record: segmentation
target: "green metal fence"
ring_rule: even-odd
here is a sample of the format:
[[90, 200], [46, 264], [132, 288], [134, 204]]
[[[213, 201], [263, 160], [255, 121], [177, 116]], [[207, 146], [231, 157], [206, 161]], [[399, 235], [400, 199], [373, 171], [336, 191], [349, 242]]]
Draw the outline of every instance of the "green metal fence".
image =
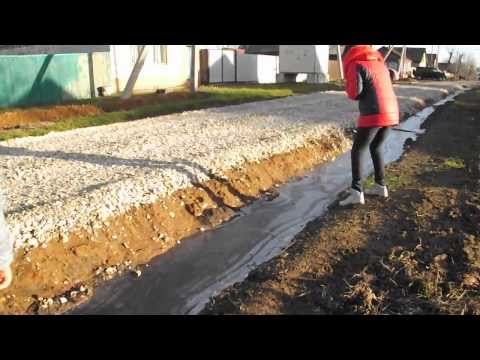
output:
[[88, 54], [56, 54], [54, 55], [6, 55], [0, 56], [0, 107], [28, 106], [54, 104], [69, 100], [91, 98], [91, 86], [88, 61]]

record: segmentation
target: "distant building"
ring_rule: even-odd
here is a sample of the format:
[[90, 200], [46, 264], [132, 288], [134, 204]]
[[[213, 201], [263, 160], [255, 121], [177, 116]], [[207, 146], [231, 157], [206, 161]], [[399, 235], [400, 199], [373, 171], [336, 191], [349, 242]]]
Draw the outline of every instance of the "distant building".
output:
[[301, 82], [305, 81], [315, 83], [329, 81], [329, 49], [330, 45], [241, 45], [240, 48], [244, 50], [246, 55], [261, 55], [278, 56], [279, 60], [279, 69], [278, 82], [290, 81]]
[[427, 67], [432, 67], [437, 68], [438, 66], [438, 59], [437, 54], [427, 54]]
[[[143, 67], [135, 84], [134, 91], [138, 93], [177, 88], [187, 85], [190, 78], [191, 54], [191, 46], [185, 45], [149, 45], [149, 51], [146, 57]], [[121, 92], [125, 87], [138, 57], [140, 49], [142, 45], [110, 45], [111, 72], [113, 81], [113, 92]]]
[[412, 61], [412, 66], [413, 68], [420, 67], [426, 67], [427, 65], [427, 53], [425, 48], [408, 48], [407, 46], [406, 53], [407, 57], [411, 59]]
[[[397, 74], [400, 70], [400, 61], [402, 52], [402, 48], [397, 47], [392, 50], [386, 60], [386, 64], [389, 69], [394, 69]], [[413, 60], [409, 56], [407, 51], [406, 53], [404, 67], [404, 73], [406, 77], [413, 77]], [[387, 47], [383, 47], [377, 50], [385, 57], [389, 50]]]
[[[328, 72], [330, 81], [340, 81], [341, 79], [340, 67], [339, 66], [338, 60], [337, 45], [330, 45], [329, 50]], [[343, 53], [343, 50], [344, 46], [341, 46], [341, 50]]]
[[444, 72], [448, 79], [449, 78], [453, 78], [456, 71], [455, 66], [456, 68], [455, 64], [449, 63], [438, 63], [438, 69]]
[[[427, 53], [425, 48], [421, 48], [407, 47], [406, 50], [406, 57], [411, 60], [411, 64], [412, 70], [417, 67], [427, 67]], [[388, 47], [382, 47], [377, 50], [384, 54], [388, 52]], [[394, 51], [398, 54], [402, 54], [402, 47], [395, 47], [393, 51]]]
[[453, 72], [453, 70], [454, 64], [450, 63], [438, 63], [438, 68], [442, 71]]
[[[122, 92], [125, 87], [138, 57], [141, 45], [0, 45], [0, 73], [4, 75], [3, 86], [0, 90], [0, 106], [10, 106], [60, 103], [64, 101], [94, 97], [101, 93], [105, 94]], [[134, 93], [149, 92], [186, 86], [190, 78], [191, 54], [191, 45], [149, 45], [149, 50], [142, 69], [134, 87]]]
[[247, 54], [268, 55], [270, 55], [279, 56], [280, 50], [280, 45], [241, 45], [240, 48], [245, 50], [246, 55]]

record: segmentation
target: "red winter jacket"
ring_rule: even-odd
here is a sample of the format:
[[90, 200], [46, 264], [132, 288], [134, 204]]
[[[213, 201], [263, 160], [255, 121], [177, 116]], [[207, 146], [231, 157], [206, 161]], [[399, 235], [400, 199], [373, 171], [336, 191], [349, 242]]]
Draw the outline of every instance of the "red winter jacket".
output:
[[350, 99], [359, 101], [360, 116], [358, 120], [358, 127], [380, 127], [397, 125], [399, 122], [399, 111], [397, 98], [394, 92], [389, 73], [382, 56], [379, 52], [366, 45], [358, 45], [349, 49], [343, 59], [343, 65], [346, 82], [346, 90], [347, 94]]

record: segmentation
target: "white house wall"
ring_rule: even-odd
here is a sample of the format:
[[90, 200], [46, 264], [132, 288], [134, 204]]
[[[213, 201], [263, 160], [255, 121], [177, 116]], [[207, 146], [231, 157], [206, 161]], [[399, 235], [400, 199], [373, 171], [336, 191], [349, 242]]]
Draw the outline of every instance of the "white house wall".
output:
[[279, 49], [280, 63], [280, 73], [303, 73], [318, 74], [322, 78], [328, 79], [328, 63], [329, 59], [330, 45], [280, 45]]
[[329, 53], [330, 45], [315, 45], [316, 57], [315, 69], [315, 73], [319, 75], [320, 82], [324, 82], [329, 81], [328, 65], [329, 61]]
[[230, 50], [224, 50], [222, 55], [223, 77], [223, 82], [234, 82], [235, 80], [235, 52]]
[[237, 80], [240, 82], [254, 82], [258, 81], [257, 60], [257, 55], [247, 54], [240, 54], [237, 57]]
[[313, 73], [314, 71], [315, 54], [313, 45], [279, 45], [280, 67], [280, 73]]
[[275, 83], [276, 81], [278, 71], [277, 66], [277, 61], [278, 57], [276, 56], [262, 55], [258, 55], [258, 83]]
[[208, 53], [209, 80], [210, 83], [221, 83], [222, 81], [222, 51], [220, 50], [209, 50]]
[[[167, 45], [167, 64], [158, 64], [154, 63], [153, 48], [150, 48], [140, 75], [135, 85], [134, 91], [150, 91], [158, 89], [163, 89], [175, 87], [183, 85], [190, 77], [190, 49], [184, 45]], [[134, 65], [132, 50], [131, 45], [111, 45], [111, 64], [112, 78], [115, 79], [114, 84], [118, 92], [124, 89]]]

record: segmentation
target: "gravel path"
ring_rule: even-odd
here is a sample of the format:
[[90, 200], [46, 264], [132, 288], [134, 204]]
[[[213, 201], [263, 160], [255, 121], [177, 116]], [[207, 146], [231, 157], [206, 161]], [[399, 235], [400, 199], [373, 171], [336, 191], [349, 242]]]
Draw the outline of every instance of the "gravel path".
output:
[[[108, 216], [120, 213], [133, 206], [150, 203], [179, 189], [190, 186], [193, 181], [207, 180], [209, 172], [220, 173], [224, 170], [239, 166], [245, 161], [258, 161], [302, 146], [307, 140], [319, 138], [354, 123], [358, 114], [357, 105], [347, 99], [343, 92], [326, 92], [253, 103], [161, 116], [137, 121], [49, 134], [45, 136], [16, 139], [0, 143], [0, 187], [4, 190], [7, 202], [6, 217], [17, 248], [27, 245], [36, 247], [59, 233], [65, 236], [73, 228], [90, 225], [98, 228]], [[444, 82], [418, 86], [396, 86], [402, 112], [415, 113], [415, 105], [425, 99], [439, 100], [447, 91], [453, 92], [459, 88], [458, 84]]]

